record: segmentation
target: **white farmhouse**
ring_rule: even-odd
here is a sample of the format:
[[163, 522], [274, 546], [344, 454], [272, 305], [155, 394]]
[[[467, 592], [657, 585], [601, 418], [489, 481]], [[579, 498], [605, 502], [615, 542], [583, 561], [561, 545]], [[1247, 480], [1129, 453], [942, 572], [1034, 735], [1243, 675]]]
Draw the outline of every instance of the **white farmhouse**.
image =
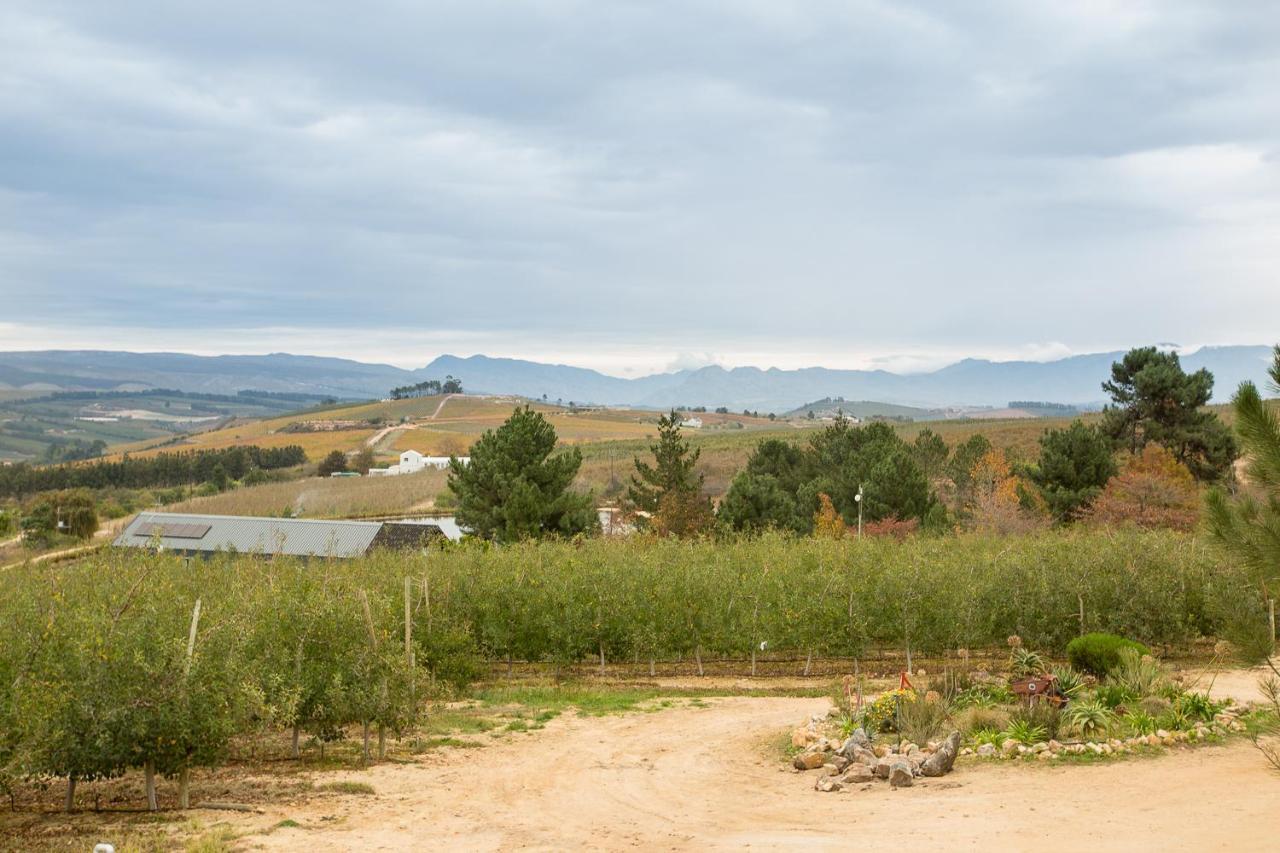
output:
[[695, 416], [681, 421], [680, 427], [685, 428], [699, 429], [703, 427], [703, 422], [701, 418]]
[[[450, 462], [450, 456], [426, 456], [415, 450], [405, 450], [400, 455], [400, 461], [396, 464], [383, 468], [371, 468], [368, 472], [370, 476], [391, 476], [416, 473], [428, 468], [439, 470], [447, 468]], [[459, 457], [459, 461], [464, 465], [469, 464], [469, 457]]]

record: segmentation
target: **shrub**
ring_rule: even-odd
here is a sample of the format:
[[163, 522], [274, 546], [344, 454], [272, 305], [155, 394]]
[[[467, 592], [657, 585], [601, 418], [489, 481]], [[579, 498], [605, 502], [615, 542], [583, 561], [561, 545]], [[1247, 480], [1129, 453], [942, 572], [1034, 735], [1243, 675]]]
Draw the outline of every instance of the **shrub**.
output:
[[1208, 722], [1225, 707], [1225, 703], [1212, 700], [1206, 693], [1188, 692], [1182, 694], [1174, 700], [1172, 707], [1193, 721], [1201, 721]]
[[1002, 733], [1002, 740], [1012, 739], [1022, 744], [1029, 746], [1045, 740], [1048, 736], [1047, 731], [1043, 726], [1034, 724], [1024, 719], [1014, 719]]
[[1073, 698], [1079, 695], [1084, 688], [1085, 684], [1082, 674], [1071, 665], [1053, 668], [1052, 673], [1056, 679], [1058, 690], [1066, 697]]
[[1144, 735], [1148, 735], [1154, 733], [1158, 727], [1156, 717], [1143, 711], [1134, 711], [1123, 717], [1126, 723], [1135, 734]]
[[1047, 701], [1038, 701], [1028, 706], [1024, 705], [1018, 708], [1011, 716], [1013, 722], [1023, 721], [1034, 728], [1043, 730], [1044, 734], [1040, 739], [1053, 738], [1058, 736], [1061, 725], [1061, 713], [1057, 707]]
[[1126, 692], [1136, 697], [1159, 695], [1168, 683], [1165, 674], [1158, 661], [1149, 654], [1143, 653], [1132, 647], [1123, 647], [1118, 652], [1118, 662], [1110, 671], [1108, 681], [1123, 688]]
[[1067, 647], [1067, 653], [1070, 663], [1074, 668], [1102, 677], [1107, 675], [1119, 662], [1119, 653], [1121, 649], [1130, 648], [1137, 650], [1140, 655], [1149, 655], [1150, 651], [1144, 644], [1115, 635], [1103, 633], [1090, 633], [1072, 640]]
[[902, 701], [898, 703], [895, 723], [898, 733], [907, 740], [920, 744], [936, 739], [940, 735], [949, 715], [949, 707], [947, 701], [927, 695], [917, 695], [914, 701]]
[[898, 708], [899, 704], [917, 701], [917, 695], [913, 690], [897, 689], [883, 693], [873, 701], [865, 705], [862, 713], [861, 724], [868, 734], [893, 731], [898, 717]]
[[990, 744], [999, 749], [1006, 738], [1004, 732], [1000, 730], [991, 728], [974, 730], [970, 735], [970, 740], [975, 749], [984, 744]]
[[1071, 703], [1065, 713], [1068, 724], [1086, 738], [1104, 733], [1115, 720], [1115, 713], [1096, 699], [1090, 700], [1078, 700]]
[[1161, 696], [1148, 696], [1142, 698], [1137, 704], [1140, 712], [1155, 717], [1161, 716], [1169, 711], [1171, 707], [1171, 702], [1167, 699]]
[[1016, 677], [1038, 676], [1046, 671], [1046, 665], [1041, 655], [1022, 646], [1014, 646], [1011, 651], [1010, 668], [1012, 674]]
[[953, 720], [956, 728], [966, 735], [975, 736], [977, 732], [984, 731], [1000, 732], [1010, 723], [1010, 714], [1002, 708], [974, 705], [960, 710], [954, 715]]

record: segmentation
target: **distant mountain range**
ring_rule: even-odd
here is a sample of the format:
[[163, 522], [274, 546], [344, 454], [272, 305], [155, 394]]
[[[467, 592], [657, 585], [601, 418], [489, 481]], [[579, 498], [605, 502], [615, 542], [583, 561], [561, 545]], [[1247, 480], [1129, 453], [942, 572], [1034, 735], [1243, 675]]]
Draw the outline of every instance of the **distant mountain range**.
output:
[[[1084, 406], [1098, 405], [1106, 398], [1100, 386], [1122, 352], [1094, 353], [1045, 362], [967, 359], [929, 373], [897, 374], [880, 370], [839, 370], [817, 367], [794, 370], [708, 367], [624, 380], [583, 368], [477, 355], [469, 357], [442, 355], [418, 371], [335, 358], [282, 354], [208, 357], [173, 353], [136, 353], [113, 351], [44, 351], [36, 352], [0, 352], [0, 389], [95, 390], [163, 388], [214, 393], [232, 393], [245, 389], [314, 393], [346, 398], [385, 397], [391, 388], [450, 375], [460, 378], [468, 391], [587, 403], [659, 408], [681, 405], [782, 412], [828, 397], [927, 408], [978, 406], [1004, 407], [1011, 400], [1036, 400]], [[1215, 401], [1225, 401], [1243, 379], [1264, 383], [1272, 351], [1266, 346], [1205, 347], [1181, 358], [1187, 371], [1207, 367], [1215, 376]]]

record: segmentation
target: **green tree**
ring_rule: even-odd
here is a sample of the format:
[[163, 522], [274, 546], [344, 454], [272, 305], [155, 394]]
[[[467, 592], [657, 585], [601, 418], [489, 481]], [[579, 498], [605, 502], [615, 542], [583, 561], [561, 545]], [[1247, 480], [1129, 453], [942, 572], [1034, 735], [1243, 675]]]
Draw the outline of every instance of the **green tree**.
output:
[[363, 445], [352, 458], [348, 469], [363, 474], [367, 474], [368, 470], [376, 466], [376, 461], [373, 449], [367, 445]]
[[918, 466], [928, 479], [932, 480], [943, 475], [948, 455], [948, 448], [944, 440], [930, 428], [925, 428], [917, 435], [912, 449], [915, 460]]
[[66, 535], [82, 540], [91, 538], [98, 529], [99, 523], [95, 502], [91, 494], [83, 488], [46, 493], [36, 500], [27, 513], [22, 522], [24, 537], [34, 543], [49, 544], [57, 534]]
[[880, 422], [858, 428], [842, 416], [811, 439], [808, 447], [802, 450], [779, 440], [762, 441], [721, 502], [720, 520], [735, 529], [757, 529], [771, 527], [811, 533], [822, 493], [826, 495], [846, 523], [856, 523], [859, 508], [857, 494], [863, 491], [863, 518], [869, 522], [888, 517], [926, 519], [936, 503], [927, 478], [916, 462], [912, 450], [889, 425]]
[[322, 460], [318, 468], [318, 474], [323, 477], [327, 477], [333, 474], [347, 471], [347, 462], [345, 454], [340, 450], [333, 450]]
[[694, 470], [701, 451], [693, 449], [680, 434], [681, 417], [673, 410], [667, 415], [661, 416], [658, 421], [658, 441], [650, 447], [655, 460], [653, 465], [634, 458], [636, 473], [632, 477], [627, 496], [636, 508], [651, 514], [657, 513], [664, 498], [674, 494], [677, 502], [687, 505], [691, 495], [701, 495], [704, 476]]
[[485, 539], [508, 542], [548, 535], [569, 535], [598, 532], [599, 524], [592, 494], [581, 494], [569, 490], [583, 460], [577, 447], [553, 455], [557, 438], [553, 426], [539, 413], [527, 406], [516, 410], [499, 429], [487, 431], [471, 448], [469, 465], [454, 457], [450, 461], [449, 488], [457, 500], [457, 522], [471, 533]]
[[1040, 439], [1041, 450], [1038, 464], [1026, 473], [1036, 485], [1055, 519], [1061, 522], [1072, 520], [1099, 494], [1109, 479], [1117, 473], [1111, 442], [1095, 428], [1076, 419], [1067, 429], [1046, 430]]
[[1218, 479], [1228, 472], [1237, 455], [1236, 444], [1229, 429], [1212, 413], [1203, 409], [1212, 396], [1213, 376], [1206, 368], [1187, 375], [1175, 352], [1161, 352], [1154, 347], [1134, 348], [1112, 366], [1111, 379], [1101, 385], [1114, 402], [1105, 409], [1100, 429], [1116, 446], [1137, 455], [1148, 442], [1153, 441], [1165, 447], [1200, 480]]
[[993, 448], [989, 440], [980, 433], [976, 433], [955, 447], [946, 466], [946, 473], [956, 487], [957, 506], [961, 506], [968, 501], [972, 487], [972, 470]]
[[[1208, 527], [1217, 543], [1242, 566], [1265, 599], [1273, 601], [1280, 585], [1280, 419], [1264, 402], [1256, 386], [1251, 382], [1243, 382], [1233, 398], [1237, 432], [1248, 459], [1245, 483], [1233, 499], [1221, 489], [1212, 490], [1207, 497]], [[1280, 395], [1280, 346], [1278, 344], [1270, 371], [1272, 391]]]

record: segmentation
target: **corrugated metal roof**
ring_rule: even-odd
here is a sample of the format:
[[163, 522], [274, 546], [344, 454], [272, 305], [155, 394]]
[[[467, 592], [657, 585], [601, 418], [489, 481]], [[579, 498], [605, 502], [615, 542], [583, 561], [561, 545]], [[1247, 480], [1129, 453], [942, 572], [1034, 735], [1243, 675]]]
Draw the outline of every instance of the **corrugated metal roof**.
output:
[[147, 547], [156, 540], [141, 531], [156, 529], [148, 525], [209, 525], [208, 533], [198, 539], [160, 537], [159, 542], [165, 549], [188, 552], [212, 552], [220, 550], [271, 555], [355, 557], [366, 553], [382, 526], [380, 522], [325, 520], [144, 512], [133, 519], [114, 542], [117, 547]]

